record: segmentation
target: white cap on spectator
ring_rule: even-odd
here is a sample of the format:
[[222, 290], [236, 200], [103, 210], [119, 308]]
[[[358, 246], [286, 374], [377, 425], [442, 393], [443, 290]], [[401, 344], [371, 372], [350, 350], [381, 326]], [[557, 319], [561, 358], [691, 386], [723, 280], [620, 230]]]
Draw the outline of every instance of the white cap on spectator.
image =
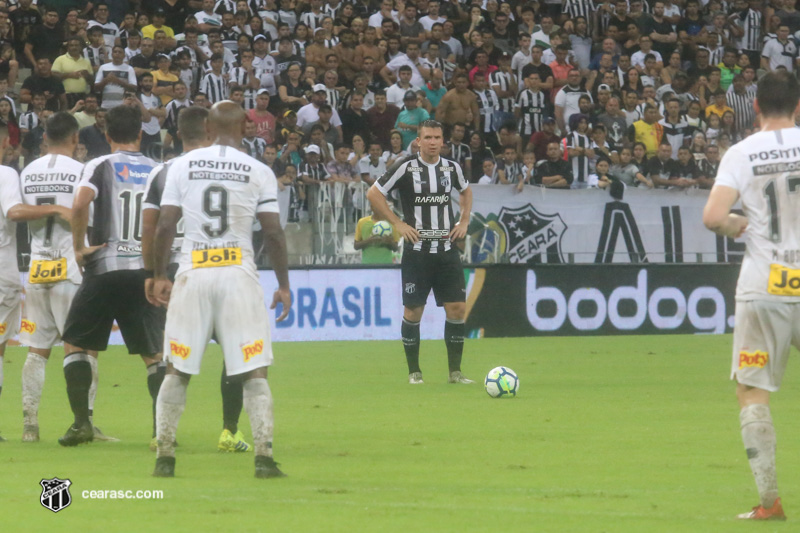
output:
[[325, 92], [326, 90], [326, 86], [323, 84], [319, 83], [313, 86], [313, 92]]
[[318, 154], [322, 153], [320, 151], [320, 149], [318, 146], [314, 144], [309, 144], [305, 149], [305, 153], [308, 154], [313, 153]]
[[268, 89], [264, 88], [258, 90], [257, 95], [267, 94], [269, 96], [270, 94]]
[[263, 40], [267, 40], [266, 36], [262, 34], [261, 34], [254, 36], [254, 41]]

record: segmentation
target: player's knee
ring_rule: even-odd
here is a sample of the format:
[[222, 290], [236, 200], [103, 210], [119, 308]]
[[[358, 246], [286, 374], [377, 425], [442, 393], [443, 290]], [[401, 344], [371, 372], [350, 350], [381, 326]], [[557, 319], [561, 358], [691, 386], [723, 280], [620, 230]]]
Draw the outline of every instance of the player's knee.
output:
[[261, 367], [242, 374], [241, 378], [243, 382], [252, 379], [264, 378], [265, 380], [267, 377], [267, 371], [268, 367]]
[[736, 391], [737, 398], [741, 408], [751, 404], [768, 404], [770, 395], [769, 391], [760, 388], [747, 385], [737, 382]]
[[464, 302], [454, 302], [450, 303], [445, 303], [445, 310], [447, 319], [456, 320], [463, 320], [465, 316], [466, 310], [466, 306]]
[[411, 322], [419, 322], [422, 317], [424, 309], [424, 305], [420, 307], [416, 307], [412, 308], [406, 307], [404, 309], [404, 319]]

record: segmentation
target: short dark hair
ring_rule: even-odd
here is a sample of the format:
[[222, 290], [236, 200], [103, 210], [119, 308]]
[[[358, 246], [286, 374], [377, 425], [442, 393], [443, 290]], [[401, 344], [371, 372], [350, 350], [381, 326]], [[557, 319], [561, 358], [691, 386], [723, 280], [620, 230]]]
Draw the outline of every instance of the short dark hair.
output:
[[438, 121], [433, 119], [428, 119], [421, 122], [418, 126], [418, 132], [422, 132], [420, 131], [424, 128], [439, 129], [444, 133], [444, 129], [442, 124]]
[[178, 131], [183, 141], [198, 141], [204, 139], [206, 133], [205, 124], [208, 114], [208, 110], [202, 107], [196, 106], [182, 108], [179, 112], [178, 117]]
[[54, 114], [46, 121], [45, 128], [45, 132], [49, 144], [56, 145], [62, 144], [79, 131], [79, 126], [77, 121], [69, 112], [59, 112]]
[[758, 81], [756, 100], [761, 114], [767, 117], [792, 116], [800, 100], [800, 83], [792, 73], [785, 71], [774, 71], [766, 74]]
[[110, 109], [107, 114], [106, 125], [106, 133], [115, 143], [122, 144], [132, 143], [136, 141], [141, 130], [142, 118], [139, 108], [125, 105], [120, 105]]

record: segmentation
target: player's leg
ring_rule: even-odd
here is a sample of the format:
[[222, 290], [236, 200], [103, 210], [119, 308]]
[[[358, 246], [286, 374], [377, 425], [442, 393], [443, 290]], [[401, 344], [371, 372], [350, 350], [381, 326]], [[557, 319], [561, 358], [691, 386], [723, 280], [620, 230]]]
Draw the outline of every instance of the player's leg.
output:
[[267, 380], [267, 368], [273, 361], [268, 317], [261, 286], [245, 272], [234, 269], [225, 269], [225, 283], [219, 282], [215, 287], [214, 329], [223, 352], [228, 376], [241, 376], [243, 383], [243, 404], [250, 420], [254, 443], [256, 477], [280, 477], [284, 475], [278, 468], [272, 456], [273, 420], [273, 404], [271, 392]]
[[401, 329], [401, 336], [407, 361], [410, 384], [422, 384], [423, 380], [419, 360], [420, 338], [420, 323], [433, 280], [433, 274], [430, 265], [430, 254], [412, 251], [408, 251], [403, 254], [401, 267], [404, 313]]
[[74, 417], [73, 423], [59, 442], [63, 446], [72, 446], [93, 440], [93, 430], [90, 419], [89, 406], [89, 397], [93, 379], [90, 352], [104, 351], [107, 347], [108, 340], [115, 316], [114, 311], [121, 303], [116, 301], [114, 293], [111, 289], [115, 283], [116, 271], [96, 276], [86, 276], [74, 296], [65, 321], [63, 335], [65, 355], [63, 363], [68, 398]]
[[458, 253], [454, 248], [448, 252], [437, 254], [438, 264], [435, 270], [433, 289], [437, 304], [444, 307], [446, 318], [444, 330], [444, 338], [447, 350], [449, 374], [448, 383], [454, 383], [471, 384], [475, 382], [467, 378], [461, 373], [461, 366], [465, 334], [465, 326], [466, 306], [465, 301], [466, 289], [462, 265]]
[[750, 512], [738, 516], [744, 519], [785, 519], [778, 494], [775, 453], [776, 449], [776, 434], [771, 415], [769, 401], [771, 391], [778, 391], [788, 358], [792, 327], [792, 311], [790, 306], [761, 301], [737, 302], [732, 367], [732, 376], [738, 381], [736, 390], [740, 409], [739, 415], [742, 439], [759, 494], [760, 504]]
[[157, 396], [156, 417], [157, 460], [153, 475], [157, 477], [174, 477], [175, 457], [175, 444], [177, 427], [186, 402], [186, 392], [190, 376], [199, 373], [203, 355], [213, 328], [213, 313], [218, 304], [209, 297], [209, 285], [215, 282], [206, 272], [190, 271], [180, 276], [174, 285], [166, 318], [164, 333], [163, 350], [167, 364], [166, 373]]
[[223, 364], [220, 387], [221, 391], [223, 418], [223, 429], [218, 442], [218, 450], [228, 452], [246, 452], [252, 449], [251, 445], [246, 442], [244, 435], [238, 428], [238, 423], [243, 406], [243, 384], [240, 376], [229, 376], [225, 364]]
[[52, 349], [42, 349], [30, 347], [22, 371], [23, 428], [22, 442], [39, 442], [38, 412], [45, 379], [45, 368]]
[[[17, 334], [19, 330], [21, 319], [21, 290], [17, 289], [13, 289], [4, 293], [0, 302], [0, 394], [2, 394], [4, 357], [7, 341]], [[0, 442], [5, 440], [1, 435]]]

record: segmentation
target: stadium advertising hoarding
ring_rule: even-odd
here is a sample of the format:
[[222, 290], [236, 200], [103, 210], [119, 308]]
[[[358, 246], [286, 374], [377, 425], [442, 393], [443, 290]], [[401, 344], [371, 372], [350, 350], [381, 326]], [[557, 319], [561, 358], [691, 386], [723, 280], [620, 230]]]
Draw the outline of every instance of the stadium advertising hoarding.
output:
[[470, 239], [473, 263], [491, 262], [494, 256], [506, 256], [511, 263], [631, 263], [654, 262], [729, 262], [739, 260], [743, 249], [742, 243], [702, 230], [702, 212], [709, 192], [697, 189], [681, 190], [650, 190], [627, 187], [621, 200], [614, 199], [605, 190], [558, 190], [527, 186], [519, 193], [513, 185], [474, 185], [473, 219], [470, 226]]
[[[724, 333], [733, 330], [734, 292], [739, 265], [695, 264], [685, 265], [540, 265], [533, 268], [521, 265], [504, 265], [465, 269], [467, 284], [467, 328], [470, 338], [563, 335], [593, 335], [695, 333]], [[401, 277], [399, 268], [361, 269], [325, 269], [290, 270], [293, 308], [286, 321], [275, 324], [279, 309], [270, 312], [273, 341], [395, 340], [399, 338], [402, 313]], [[442, 339], [445, 318], [443, 310], [436, 307], [431, 294], [421, 326], [422, 339]], [[266, 301], [270, 302], [277, 283], [272, 271], [259, 271]], [[112, 335], [112, 344], [122, 344], [121, 336], [117, 330]]]

